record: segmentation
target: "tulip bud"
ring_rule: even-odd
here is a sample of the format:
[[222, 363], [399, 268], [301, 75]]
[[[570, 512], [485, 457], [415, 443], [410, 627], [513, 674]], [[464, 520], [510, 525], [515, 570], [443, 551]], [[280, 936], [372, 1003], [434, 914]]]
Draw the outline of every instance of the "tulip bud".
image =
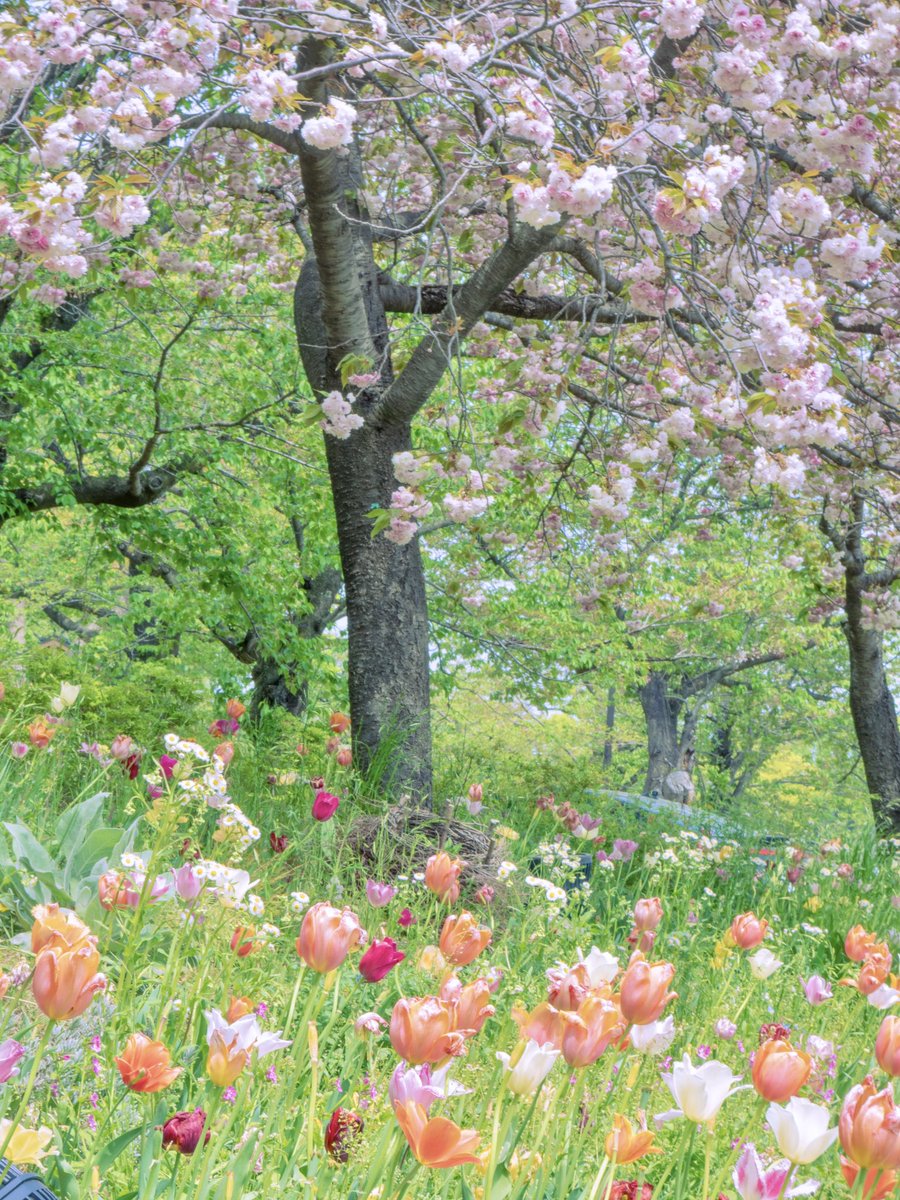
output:
[[812, 1068], [812, 1061], [809, 1055], [793, 1047], [789, 1041], [781, 1039], [772, 1039], [765, 1042], [755, 1054], [752, 1069], [752, 1081], [759, 1095], [772, 1102], [781, 1104], [799, 1092], [809, 1078]]
[[440, 950], [448, 962], [461, 966], [471, 963], [490, 943], [492, 934], [488, 928], [479, 926], [473, 915], [467, 911], [459, 915], [451, 914], [446, 918], [441, 933], [439, 942]]
[[405, 958], [405, 954], [397, 949], [396, 942], [389, 937], [382, 940], [375, 940], [361, 957], [359, 963], [359, 972], [368, 983], [380, 982], [391, 970]]
[[886, 1073], [894, 1077], [900, 1076], [900, 1017], [889, 1015], [884, 1018], [878, 1033], [875, 1046], [875, 1053], [878, 1064]]
[[317, 902], [306, 912], [296, 944], [297, 952], [306, 964], [319, 973], [326, 974], [340, 966], [344, 962], [351, 950], [361, 944], [364, 939], [364, 932], [355, 914], [348, 908], [338, 909], [324, 902]]
[[657, 929], [663, 917], [663, 911], [660, 898], [638, 899], [634, 909], [634, 928], [636, 932], [652, 931]]
[[229, 1004], [225, 1017], [227, 1023], [232, 1024], [238, 1020], [243, 1016], [250, 1014], [254, 1008], [254, 1003], [249, 997], [244, 996], [240, 997], [232, 997]]
[[332, 733], [338, 735], [343, 734], [349, 728], [351, 723], [350, 718], [341, 712], [335, 712], [331, 714], [329, 721], [329, 727]]
[[349, 747], [342, 746], [338, 750], [335, 756], [336, 764], [345, 768], [352, 766], [352, 751]]
[[451, 858], [446, 852], [442, 851], [437, 854], [431, 856], [427, 861], [425, 873], [425, 884], [442, 902], [454, 905], [459, 898], [460, 891], [459, 878], [463, 864], [459, 859]]
[[99, 953], [96, 948], [96, 938], [89, 937], [74, 947], [56, 947], [49, 945], [38, 954], [32, 981], [32, 992], [37, 1005], [46, 1016], [53, 1020], [64, 1020], [79, 1016], [87, 1009], [97, 992], [106, 988], [106, 977], [98, 973]]
[[233, 932], [230, 943], [231, 948], [239, 958], [247, 957], [255, 948], [254, 939], [256, 932], [253, 927], [237, 927]]
[[323, 822], [330, 820], [334, 815], [339, 807], [340, 801], [338, 797], [325, 791], [319, 791], [315, 797], [312, 808], [312, 814], [315, 820]]
[[735, 945], [744, 950], [752, 949], [761, 944], [765, 937], [768, 929], [768, 921], [757, 918], [752, 912], [747, 912], [734, 918], [730, 928], [730, 933]]
[[666, 962], [648, 963], [638, 951], [633, 957], [621, 980], [620, 989], [620, 1007], [626, 1021], [631, 1024], [648, 1024], [659, 1019], [667, 1004], [678, 995], [666, 991], [675, 974], [675, 965]]
[[888, 1171], [900, 1169], [900, 1110], [894, 1100], [893, 1088], [890, 1084], [878, 1093], [875, 1089], [872, 1076], [867, 1076], [863, 1083], [852, 1088], [844, 1100], [839, 1122], [840, 1141], [847, 1155], [861, 1168]]

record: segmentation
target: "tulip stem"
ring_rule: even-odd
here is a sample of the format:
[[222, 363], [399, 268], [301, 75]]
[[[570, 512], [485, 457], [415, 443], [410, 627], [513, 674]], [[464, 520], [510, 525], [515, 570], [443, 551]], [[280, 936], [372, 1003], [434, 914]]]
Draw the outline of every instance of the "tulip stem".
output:
[[296, 1009], [300, 989], [305, 972], [305, 964], [301, 963], [292, 994], [289, 1008], [285, 1025], [285, 1032], [288, 1032], [291, 1026]]
[[[54, 1020], [50, 1018], [39, 1042], [25, 1088], [0, 1150], [0, 1159], [4, 1159], [9, 1146], [33, 1092], [38, 1070], [55, 1024]], [[0, 1185], [2, 1185], [11, 1164], [7, 1162], [0, 1172]]]
[[707, 1124], [706, 1131], [704, 1162], [704, 1172], [703, 1195], [704, 1200], [709, 1200], [710, 1193], [709, 1191], [712, 1141], [713, 1135], [711, 1126]]
[[778, 1194], [777, 1200], [780, 1200], [787, 1195], [791, 1180], [796, 1168], [796, 1164], [791, 1163]]

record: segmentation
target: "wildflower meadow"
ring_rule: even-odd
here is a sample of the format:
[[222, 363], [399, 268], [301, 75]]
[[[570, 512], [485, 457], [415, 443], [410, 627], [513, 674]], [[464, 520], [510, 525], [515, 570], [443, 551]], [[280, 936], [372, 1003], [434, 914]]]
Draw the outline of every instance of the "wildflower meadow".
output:
[[613, 811], [585, 811], [545, 793], [511, 819], [498, 798], [474, 780], [452, 813], [486, 835], [483, 860], [467, 862], [452, 839], [457, 820], [438, 816], [433, 846], [376, 837], [364, 862], [348, 837], [365, 804], [337, 753], [349, 720], [340, 712], [322, 720], [331, 749], [298, 755], [291, 801], [241, 794], [255, 753], [241, 727], [244, 705], [233, 699], [206, 730], [170, 731], [146, 749], [124, 735], [108, 746], [79, 742], [79, 689], [67, 687], [53, 713], [28, 725], [25, 754], [6, 757], [2, 794], [22, 797], [53, 784], [44, 772], [55, 754], [74, 755], [82, 792], [51, 814], [38, 806], [4, 825], [12, 847], [3, 865], [1, 1158], [38, 1174], [59, 1197], [356, 1197], [677, 1198], [772, 1200], [795, 1196], [883, 1198], [894, 1194], [900, 1166], [900, 1111], [892, 1092], [900, 1065], [900, 981], [895, 974], [900, 904], [896, 840], [833, 839], [771, 850], [653, 822], [635, 837], [616, 837]]

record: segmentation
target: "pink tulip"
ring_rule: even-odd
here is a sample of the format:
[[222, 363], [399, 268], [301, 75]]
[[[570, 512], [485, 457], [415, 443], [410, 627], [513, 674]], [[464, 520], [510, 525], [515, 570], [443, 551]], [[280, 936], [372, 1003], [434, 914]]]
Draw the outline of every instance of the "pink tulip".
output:
[[417, 919], [408, 907], [403, 909], [398, 919], [398, 923], [405, 928], [417, 923]]
[[832, 998], [833, 994], [830, 984], [821, 976], [816, 974], [805, 981], [801, 978], [801, 982], [807, 1001], [812, 1005], [817, 1006]]
[[5, 1083], [11, 1078], [19, 1074], [18, 1064], [25, 1053], [25, 1047], [13, 1039], [8, 1039], [0, 1043], [0, 1083]]
[[198, 897], [204, 886], [204, 880], [195, 875], [190, 863], [186, 863], [178, 869], [173, 869], [172, 873], [174, 881], [175, 891], [180, 899], [190, 902]]
[[315, 797], [312, 808], [312, 816], [318, 821], [324, 822], [330, 820], [335, 814], [339, 806], [340, 801], [338, 797], [325, 791], [319, 791]]
[[393, 898], [397, 892], [396, 887], [387, 883], [379, 882], [372, 880], [368, 880], [366, 884], [366, 892], [368, 901], [371, 906], [378, 908], [386, 906]]
[[374, 940], [359, 960], [359, 971], [363, 978], [369, 983], [380, 982], [398, 964], [406, 957], [404, 953], [399, 951], [394, 940], [388, 937], [381, 940]]

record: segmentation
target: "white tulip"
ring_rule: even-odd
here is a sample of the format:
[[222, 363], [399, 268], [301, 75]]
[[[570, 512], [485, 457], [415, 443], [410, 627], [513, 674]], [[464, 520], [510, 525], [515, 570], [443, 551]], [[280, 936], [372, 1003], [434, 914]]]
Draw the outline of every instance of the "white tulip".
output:
[[766, 949], [760, 949], [755, 955], [751, 956], [748, 960], [752, 974], [758, 979], [764, 980], [768, 978], [778, 970], [783, 964], [772, 952]]
[[792, 1097], [785, 1106], [770, 1104], [765, 1117], [772, 1130], [781, 1153], [793, 1163], [799, 1165], [808, 1165], [820, 1157], [833, 1143], [838, 1135], [838, 1127], [828, 1128], [830, 1114], [826, 1108], [803, 1098]]
[[619, 972], [620, 968], [619, 960], [613, 955], [603, 952], [596, 947], [592, 947], [591, 952], [584, 958], [580, 949], [578, 950], [579, 961], [584, 963], [588, 971], [592, 988], [598, 987], [613, 980]]
[[631, 1028], [630, 1033], [631, 1044], [640, 1052], [655, 1056], [664, 1053], [673, 1042], [676, 1032], [674, 1018], [670, 1015], [665, 1020], [652, 1022], [645, 1025], [636, 1025]]
[[513, 1093], [524, 1096], [532, 1096], [542, 1084], [560, 1055], [560, 1051], [549, 1042], [541, 1045], [529, 1038], [515, 1060], [511, 1063], [511, 1055], [501, 1052], [496, 1052], [496, 1058], [501, 1061], [508, 1072], [508, 1087]]
[[900, 1000], [900, 991], [892, 987], [888, 984], [884, 983], [867, 995], [867, 1000], [869, 1004], [878, 1009], [883, 1010], [891, 1007]]
[[676, 1064], [670, 1074], [664, 1074], [663, 1078], [672, 1093], [681, 1114], [695, 1123], [708, 1123], [715, 1118], [726, 1099], [738, 1089], [731, 1086], [742, 1077], [735, 1075], [727, 1065], [716, 1060], [709, 1060], [697, 1069], [692, 1065], [689, 1055], [685, 1054], [681, 1062]]

